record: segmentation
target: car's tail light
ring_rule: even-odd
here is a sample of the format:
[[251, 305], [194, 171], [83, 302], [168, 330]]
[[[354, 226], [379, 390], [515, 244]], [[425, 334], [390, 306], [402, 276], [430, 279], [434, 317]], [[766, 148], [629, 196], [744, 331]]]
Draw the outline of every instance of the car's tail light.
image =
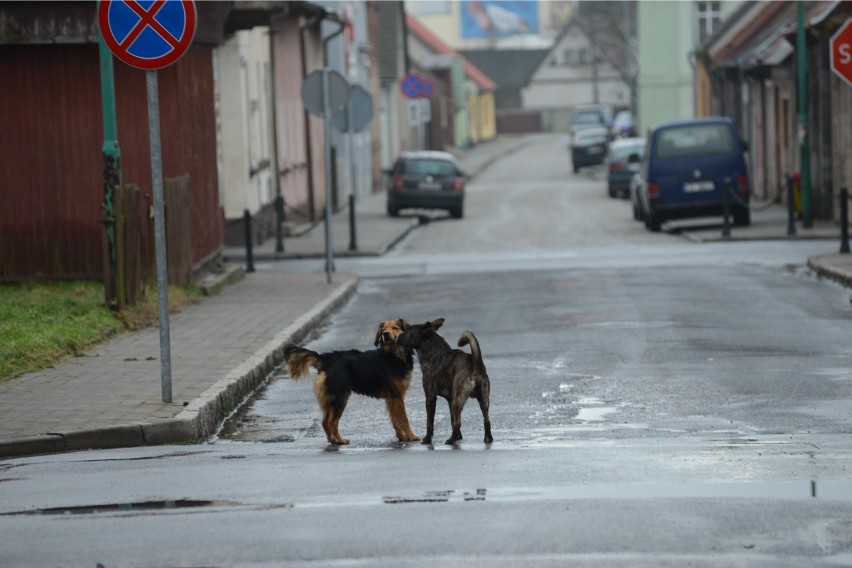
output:
[[742, 197], [748, 197], [748, 191], [749, 187], [748, 182], [748, 177], [744, 175], [739, 175], [741, 176], [737, 176], [737, 190], [738, 194]]
[[647, 190], [650, 197], [658, 197], [660, 192], [660, 184], [653, 182], [647, 184]]
[[454, 181], [452, 191], [455, 192], [459, 192], [463, 191], [464, 187], [464, 178], [460, 176], [457, 176]]
[[394, 179], [393, 185], [393, 189], [398, 190], [404, 189], [405, 185], [404, 181], [404, 177], [401, 175], [397, 175]]
[[612, 163], [611, 162], [610, 169], [612, 171], [618, 171], [623, 169], [626, 165], [624, 161], [616, 161]]

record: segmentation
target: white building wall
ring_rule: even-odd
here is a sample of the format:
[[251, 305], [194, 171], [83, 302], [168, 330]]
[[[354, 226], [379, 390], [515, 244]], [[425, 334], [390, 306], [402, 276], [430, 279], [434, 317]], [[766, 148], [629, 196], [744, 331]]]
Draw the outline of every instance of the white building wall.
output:
[[629, 106], [629, 88], [612, 65], [606, 60], [598, 62], [596, 75], [591, 64], [592, 51], [588, 38], [575, 27], [564, 34], [553, 50], [545, 58], [530, 79], [529, 86], [521, 90], [523, 108], [532, 110], [568, 108], [584, 104], [607, 104], [621, 106]]
[[275, 196], [271, 119], [271, 74], [267, 28], [256, 28], [250, 31], [239, 31], [217, 49], [220, 133], [219, 144], [221, 179], [220, 183], [226, 220], [240, 218], [246, 209], [253, 214], [274, 200]]

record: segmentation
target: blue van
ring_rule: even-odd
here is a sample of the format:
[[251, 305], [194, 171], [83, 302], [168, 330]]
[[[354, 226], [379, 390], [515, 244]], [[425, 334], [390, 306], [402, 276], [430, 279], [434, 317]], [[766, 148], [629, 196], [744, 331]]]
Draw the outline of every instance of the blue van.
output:
[[724, 215], [724, 190], [727, 182], [731, 184], [730, 210], [734, 225], [749, 225], [751, 220], [749, 204], [749, 181], [744, 154], [746, 149], [732, 120], [724, 116], [658, 124], [648, 134], [646, 152], [641, 165], [639, 182], [636, 191], [640, 217], [650, 231], [659, 231], [662, 223], [672, 219]]

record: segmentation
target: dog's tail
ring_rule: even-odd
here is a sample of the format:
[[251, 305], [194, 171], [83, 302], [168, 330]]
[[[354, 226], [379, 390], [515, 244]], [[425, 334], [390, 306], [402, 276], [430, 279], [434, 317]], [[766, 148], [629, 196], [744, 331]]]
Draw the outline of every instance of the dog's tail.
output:
[[310, 375], [309, 366], [313, 366], [318, 372], [324, 372], [324, 367], [320, 355], [313, 351], [300, 347], [289, 345], [284, 349], [284, 356], [286, 360], [289, 373], [292, 379], [297, 380], [305, 378]]
[[457, 346], [462, 347], [469, 344], [471, 348], [471, 352], [474, 360], [474, 363], [478, 370], [485, 372], [485, 366], [481, 354], [479, 343], [472, 331], [464, 331], [460, 337]]

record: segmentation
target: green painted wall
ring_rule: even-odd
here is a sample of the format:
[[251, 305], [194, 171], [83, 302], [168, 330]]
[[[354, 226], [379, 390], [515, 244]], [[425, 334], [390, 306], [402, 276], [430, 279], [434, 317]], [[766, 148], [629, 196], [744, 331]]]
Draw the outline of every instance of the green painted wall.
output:
[[[639, 52], [638, 103], [638, 118], [640, 130], [644, 132], [647, 128], [660, 122], [693, 118], [695, 114], [694, 74], [691, 55], [697, 46], [696, 29], [696, 2], [685, 0], [639, 0], [637, 8], [638, 13], [637, 28]], [[725, 0], [719, 5], [722, 19], [731, 14], [741, 2], [737, 0]]]

